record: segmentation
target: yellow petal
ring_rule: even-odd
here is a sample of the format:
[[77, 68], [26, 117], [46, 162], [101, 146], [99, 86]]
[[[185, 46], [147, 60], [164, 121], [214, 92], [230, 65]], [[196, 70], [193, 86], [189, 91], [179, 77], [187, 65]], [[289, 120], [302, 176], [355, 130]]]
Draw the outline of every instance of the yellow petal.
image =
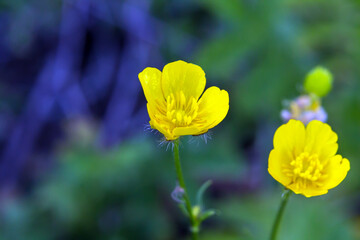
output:
[[303, 152], [305, 141], [305, 129], [304, 124], [300, 121], [291, 119], [288, 123], [284, 124], [277, 129], [274, 136], [274, 148], [281, 152], [284, 156], [288, 162], [290, 162]]
[[138, 76], [140, 81], [146, 98], [148, 103], [154, 104], [156, 101], [160, 101], [164, 102], [165, 101], [161, 86], [161, 73], [158, 69], [149, 67], [143, 70]]
[[162, 88], [165, 98], [172, 93], [175, 95], [178, 93], [183, 92], [186, 98], [193, 97], [197, 100], [200, 96], [204, 90], [206, 82], [205, 74], [201, 67], [193, 64], [182, 61], [176, 61], [166, 65], [163, 70], [162, 75]]
[[283, 166], [287, 164], [288, 164], [287, 156], [281, 153], [279, 150], [273, 149], [270, 153], [268, 161], [268, 171], [271, 176], [276, 180], [282, 184], [287, 187], [290, 183], [291, 182], [291, 178], [287, 176], [286, 175], [283, 171], [284, 170]]
[[337, 141], [338, 137], [336, 133], [332, 131], [331, 127], [327, 124], [317, 120], [313, 120], [307, 125], [306, 130], [306, 138], [305, 151], [311, 154], [318, 154], [321, 161], [325, 161], [336, 154], [338, 147]]
[[157, 115], [161, 115], [161, 113], [156, 113], [156, 110], [157, 112], [159, 108], [156, 108], [154, 104], [152, 104], [148, 103], [147, 106], [148, 112], [150, 119], [149, 123], [150, 123], [151, 128], [158, 130], [158, 131], [164, 135], [167, 140], [172, 140], [176, 139], [170, 131], [168, 127], [167, 128], [165, 123], [161, 124], [161, 119], [159, 119], [158, 120]]
[[229, 96], [226, 90], [221, 90], [217, 87], [211, 87], [206, 90], [201, 98], [198, 103], [199, 108], [198, 109], [198, 113], [196, 117], [193, 121], [193, 124], [199, 128], [200, 132], [195, 135], [198, 135], [207, 132], [211, 128], [215, 127], [217, 125], [224, 119], [228, 112], [229, 108]]
[[349, 159], [343, 158], [339, 155], [335, 155], [337, 156], [332, 157], [329, 162], [325, 169], [325, 174], [327, 174], [328, 178], [324, 180], [325, 186], [326, 188], [330, 189], [335, 187], [341, 183], [344, 179], [346, 177], [347, 173], [350, 169], [350, 164], [348, 160]]
[[163, 125], [161, 124], [157, 121], [153, 119], [151, 119], [149, 123], [150, 123], [151, 127], [152, 128], [157, 130], [161, 133], [163, 134], [166, 139], [166, 140], [171, 141], [176, 139], [180, 136], [175, 136], [171, 133], [170, 129], [165, 126], [167, 125]]
[[296, 188], [294, 183], [288, 187], [292, 191], [297, 194], [301, 194], [308, 198], [311, 197], [322, 195], [328, 193], [328, 190], [324, 188], [320, 188], [313, 186], [309, 186], [305, 188], [299, 189]]
[[173, 134], [176, 136], [192, 135], [196, 135], [199, 131], [199, 129], [198, 128], [193, 126], [188, 126], [190, 127], [178, 127], [173, 130]]

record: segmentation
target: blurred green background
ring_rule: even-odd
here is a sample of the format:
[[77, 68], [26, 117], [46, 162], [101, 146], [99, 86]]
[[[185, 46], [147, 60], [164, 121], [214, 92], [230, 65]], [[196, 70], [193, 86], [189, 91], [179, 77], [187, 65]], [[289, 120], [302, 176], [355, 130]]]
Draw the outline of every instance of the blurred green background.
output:
[[[360, 166], [358, 159], [360, 152], [360, 2], [356, 0], [275, 0], [271, 1], [251, 0], [216, 0], [92, 1], [0, 0], [0, 53], [1, 145], [3, 158], [1, 164], [0, 239], [28, 240], [62, 239], [156, 240], [189, 239], [187, 221], [170, 195], [176, 184], [171, 148], [160, 144], [162, 136], [143, 129], [149, 120], [145, 108], [146, 102], [136, 74], [148, 66], [161, 68], [167, 63], [180, 59], [200, 65], [207, 74], [207, 87], [214, 85], [227, 90], [230, 96], [230, 110], [224, 121], [210, 132], [212, 139], [205, 143], [201, 138], [183, 137], [180, 151], [186, 182], [190, 190], [190, 197], [194, 200], [197, 189], [207, 180], [213, 180], [213, 184], [205, 195], [205, 207], [218, 209], [220, 214], [204, 222], [200, 238], [206, 240], [267, 239], [279, 204], [282, 188], [267, 172], [267, 159], [272, 146], [272, 137], [277, 127], [281, 125], [280, 113], [283, 100], [294, 98], [302, 93], [302, 83], [307, 72], [319, 64], [327, 67], [334, 75], [334, 88], [322, 103], [328, 114], [328, 122], [339, 136], [339, 153], [350, 160], [351, 169], [346, 179], [337, 187], [324, 196], [307, 199], [300, 195], [294, 195], [290, 200], [279, 235], [281, 240], [345, 240], [360, 239]], [[52, 77], [42, 80], [49, 58], [54, 55], [66, 56], [64, 64], [55, 65]], [[67, 44], [74, 35], [66, 35], [68, 27], [76, 32], [84, 28], [82, 41]], [[84, 92], [89, 111], [74, 110], [84, 98], [76, 98], [78, 92]], [[38, 113], [52, 101], [56, 102], [43, 119]], [[68, 45], [70, 49], [82, 49], [79, 54], [64, 50]], [[58, 80], [49, 86], [50, 79], [66, 79], [66, 83]], [[98, 87], [109, 78], [106, 88]], [[68, 86], [75, 86], [70, 92], [65, 91]], [[22, 156], [10, 157], [12, 151]], [[54, 73], [58, 69], [70, 74]], [[14, 137], [19, 130], [23, 137]], [[29, 130], [39, 128], [36, 134]], [[38, 95], [48, 97], [37, 100]], [[95, 74], [90, 70], [99, 69]]]

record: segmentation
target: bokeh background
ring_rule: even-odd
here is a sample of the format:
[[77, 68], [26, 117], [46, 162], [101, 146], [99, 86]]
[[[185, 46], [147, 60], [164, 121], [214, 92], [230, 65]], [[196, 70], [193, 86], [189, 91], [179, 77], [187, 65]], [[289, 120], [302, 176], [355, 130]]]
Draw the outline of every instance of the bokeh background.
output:
[[267, 160], [275, 130], [281, 124], [280, 113], [284, 99], [291, 99], [302, 93], [302, 83], [308, 71], [319, 64], [327, 67], [334, 75], [334, 89], [322, 102], [329, 115], [328, 121], [339, 136], [339, 152], [351, 161], [351, 170], [343, 183], [327, 195], [308, 199], [297, 194], [290, 201], [280, 233], [281, 240], [337, 240], [360, 239], [360, 66], [360, 2], [356, 0], [202, 0], [196, 1], [180, 0], [0, 0], [0, 239], [24, 240], [97, 239], [122, 240], [142, 239], [167, 240], [188, 238], [187, 222], [170, 196], [175, 186], [175, 175], [171, 149], [161, 144], [162, 136], [146, 130], [148, 119], [145, 99], [136, 74], [148, 66], [161, 68], [167, 63], [180, 59], [200, 65], [207, 73], [207, 87], [214, 85], [227, 90], [230, 95], [230, 110], [225, 120], [212, 130], [211, 139], [206, 143], [200, 138], [187, 137], [182, 139], [181, 157], [186, 180], [192, 200], [198, 188], [208, 179], [213, 179], [213, 184], [205, 195], [205, 206], [218, 209], [220, 214], [204, 222], [200, 239], [214, 240], [247, 239], [267, 239], [280, 199], [282, 188], [267, 172]]

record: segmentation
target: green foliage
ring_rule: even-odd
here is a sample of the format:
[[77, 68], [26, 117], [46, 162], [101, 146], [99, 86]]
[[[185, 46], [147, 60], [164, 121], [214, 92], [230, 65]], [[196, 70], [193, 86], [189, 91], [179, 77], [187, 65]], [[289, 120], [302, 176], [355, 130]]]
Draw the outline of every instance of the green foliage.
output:
[[[338, 239], [353, 239], [351, 232], [350, 225], [344, 224], [347, 220], [342, 211], [341, 204], [344, 204], [344, 198], [334, 204], [334, 199], [329, 199], [329, 196], [314, 198], [310, 200], [301, 196], [294, 195], [290, 198], [278, 236], [280, 240], [292, 240], [315, 239], [319, 240]], [[270, 193], [266, 192], [252, 196], [243, 196], [241, 199], [232, 197], [219, 202], [219, 206], [222, 210], [222, 221], [229, 224], [225, 227], [227, 233], [232, 233], [233, 238], [228, 239], [242, 239], [246, 240], [261, 239], [268, 239], [270, 230], [278, 207], [280, 203], [280, 191]]]
[[[82, 238], [93, 239], [167, 239], [172, 227], [164, 210], [161, 197], [158, 193], [160, 187], [157, 183], [160, 179], [155, 177], [161, 169], [157, 169], [156, 165], [162, 158], [156, 159], [149, 141], [137, 139], [137, 141], [124, 143], [117, 149], [109, 151], [97, 149], [90, 145], [77, 144], [72, 142], [70, 146], [65, 146], [59, 156], [59, 164], [37, 187], [35, 191], [31, 196], [15, 201], [10, 201], [1, 207], [7, 221], [2, 226], [2, 236], [6, 239], [22, 239], [26, 235], [30, 239], [57, 239], [61, 237], [68, 239]], [[16, 228], [13, 226], [16, 221]], [[82, 142], [87, 142], [83, 138]]]

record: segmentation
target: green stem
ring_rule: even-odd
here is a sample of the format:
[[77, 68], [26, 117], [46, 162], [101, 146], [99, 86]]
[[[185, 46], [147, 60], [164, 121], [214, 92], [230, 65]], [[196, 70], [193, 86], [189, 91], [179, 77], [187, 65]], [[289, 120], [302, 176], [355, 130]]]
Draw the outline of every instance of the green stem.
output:
[[184, 194], [183, 197], [185, 202], [185, 206], [189, 215], [191, 226], [192, 238], [193, 240], [197, 240], [198, 238], [199, 227], [197, 221], [197, 220], [193, 213], [191, 203], [189, 198], [188, 195], [183, 176], [182, 171], [179, 154], [179, 140], [177, 139], [178, 140], [174, 140], [174, 160], [177, 177], [180, 187], [184, 190]]
[[282, 201], [276, 216], [276, 218], [272, 228], [270, 240], [276, 240], [277, 235], [279, 227], [281, 223], [281, 222], [285, 207], [286, 207], [288, 200], [292, 193], [291, 190], [287, 189], [283, 192]]

